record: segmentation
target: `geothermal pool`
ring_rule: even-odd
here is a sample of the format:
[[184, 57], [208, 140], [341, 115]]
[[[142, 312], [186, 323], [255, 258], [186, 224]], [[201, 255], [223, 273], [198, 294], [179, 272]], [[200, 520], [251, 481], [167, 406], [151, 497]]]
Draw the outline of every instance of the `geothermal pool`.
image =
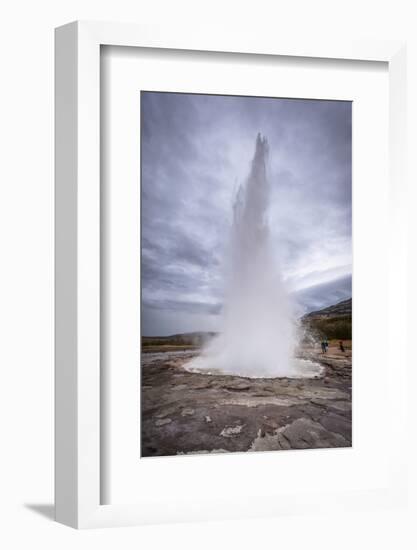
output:
[[[325, 368], [318, 363], [308, 359], [298, 358], [293, 358], [285, 367], [285, 375], [270, 376], [272, 371], [263, 369], [261, 364], [254, 364], [252, 369], [248, 369], [248, 366], [245, 367], [245, 374], [240, 375], [249, 378], [319, 378], [324, 374]], [[238, 365], [230, 365], [226, 364], [220, 365], [217, 361], [210, 364], [204, 356], [197, 356], [183, 365], [183, 368], [189, 372], [192, 372], [213, 375], [223, 374], [235, 376], [241, 370]], [[275, 371], [279, 372], [281, 370], [278, 365]]]
[[[174, 365], [181, 369], [191, 373], [198, 373], [210, 375], [217, 375], [221, 374], [225, 375], [236, 376], [236, 371], [240, 369], [236, 366], [229, 368], [225, 365], [221, 368], [216, 367], [218, 363], [214, 363], [212, 367], [208, 367], [207, 359], [201, 356], [199, 352], [195, 350], [182, 350], [180, 351], [152, 352], [143, 353], [141, 362], [143, 367], [164, 363], [170, 366]], [[272, 377], [267, 374], [263, 374], [261, 368], [257, 365], [245, 375], [248, 378], [319, 378], [324, 375], [325, 369], [322, 365], [315, 361], [303, 358], [294, 358], [292, 361], [293, 368], [286, 371], [287, 375]]]

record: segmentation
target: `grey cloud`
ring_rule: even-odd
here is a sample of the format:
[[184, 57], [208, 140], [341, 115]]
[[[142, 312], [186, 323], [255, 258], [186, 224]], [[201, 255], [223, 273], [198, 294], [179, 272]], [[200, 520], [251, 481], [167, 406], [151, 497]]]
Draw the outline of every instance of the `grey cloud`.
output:
[[351, 274], [322, 284], [315, 285], [311, 287], [295, 293], [295, 299], [300, 308], [300, 313], [305, 313], [321, 309], [339, 302], [352, 296], [352, 279]]

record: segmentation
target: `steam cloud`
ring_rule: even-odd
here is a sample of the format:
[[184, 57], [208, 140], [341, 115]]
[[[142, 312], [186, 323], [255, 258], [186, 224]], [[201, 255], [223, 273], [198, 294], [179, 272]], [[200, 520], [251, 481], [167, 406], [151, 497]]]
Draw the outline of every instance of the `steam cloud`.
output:
[[200, 356], [189, 362], [187, 369], [206, 372], [220, 372], [250, 377], [295, 377], [316, 375], [318, 366], [311, 362], [294, 358], [295, 335], [295, 326], [290, 299], [282, 280], [272, 252], [268, 216], [268, 209], [270, 190], [268, 175], [268, 157], [269, 149], [267, 139], [258, 134], [249, 176], [237, 193], [233, 208], [233, 225], [231, 231], [229, 257], [226, 268], [226, 292], [222, 331], [205, 348]]

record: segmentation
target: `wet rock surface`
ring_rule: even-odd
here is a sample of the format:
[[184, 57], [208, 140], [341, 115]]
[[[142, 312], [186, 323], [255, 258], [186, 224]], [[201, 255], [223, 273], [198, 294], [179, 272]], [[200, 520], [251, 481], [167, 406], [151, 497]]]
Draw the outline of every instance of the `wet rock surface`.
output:
[[183, 364], [196, 354], [194, 350], [177, 356], [171, 353], [159, 354], [156, 358], [144, 353], [141, 372], [142, 423], [141, 452], [143, 457], [224, 452], [266, 451], [338, 447], [350, 447], [352, 438], [351, 415], [351, 356], [330, 348], [326, 356], [309, 349], [304, 356], [319, 362], [326, 368], [322, 377], [313, 379], [264, 378], [254, 379], [217, 374], [213, 375], [189, 372], [183, 369]]

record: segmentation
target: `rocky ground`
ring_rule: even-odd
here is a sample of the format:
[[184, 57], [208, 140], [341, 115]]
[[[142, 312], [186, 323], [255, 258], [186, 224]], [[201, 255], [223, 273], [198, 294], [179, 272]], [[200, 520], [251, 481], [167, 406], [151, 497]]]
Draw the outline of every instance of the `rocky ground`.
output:
[[196, 351], [170, 353], [143, 354], [142, 369], [142, 457], [196, 453], [257, 451], [337, 447], [351, 447], [351, 397], [352, 391], [351, 356], [349, 352], [343, 354], [335, 347], [330, 347], [328, 353], [324, 355], [314, 350], [304, 350], [303, 356], [319, 362], [325, 367], [324, 376], [314, 379], [251, 379], [233, 376], [190, 373], [181, 367]]

